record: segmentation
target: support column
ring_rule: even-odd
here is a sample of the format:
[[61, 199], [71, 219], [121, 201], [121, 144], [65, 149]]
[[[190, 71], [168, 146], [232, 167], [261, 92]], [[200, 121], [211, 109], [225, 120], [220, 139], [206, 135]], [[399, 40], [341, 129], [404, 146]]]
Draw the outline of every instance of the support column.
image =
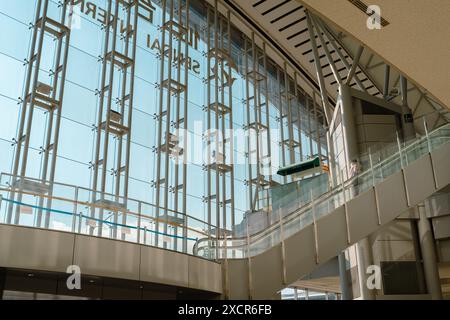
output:
[[431, 228], [431, 224], [426, 215], [424, 204], [418, 206], [419, 215], [418, 228], [420, 244], [423, 260], [423, 265], [425, 277], [426, 284], [429, 294], [431, 294], [433, 300], [442, 300], [442, 294], [437, 262], [436, 250], [435, 245], [435, 240]]
[[354, 114], [353, 109], [353, 105], [352, 98], [349, 86], [345, 85], [341, 85], [339, 88], [339, 98], [341, 106], [341, 114], [344, 136], [345, 149], [348, 165], [354, 159], [358, 158], [359, 154], [358, 149], [358, 143], [356, 127]]
[[405, 142], [411, 140], [415, 138], [415, 132], [413, 116], [412, 112], [408, 105], [408, 97], [407, 80], [404, 76], [400, 76], [401, 91], [402, 97], [402, 122], [403, 134], [403, 138]]
[[351, 284], [347, 271], [346, 264], [345, 252], [341, 252], [338, 257], [339, 267], [340, 284], [342, 295], [342, 300], [350, 300], [352, 299], [352, 295]]
[[390, 91], [389, 93], [390, 75], [390, 65], [386, 64], [385, 67], [384, 83], [383, 92], [383, 96], [385, 100], [388, 100]]
[[[346, 85], [340, 85], [339, 90], [339, 100], [343, 131], [344, 147], [346, 158], [346, 171], [347, 175], [346, 179], [350, 178], [348, 170], [349, 170], [349, 166], [352, 161], [359, 158], [358, 143], [358, 139], [353, 108], [353, 102], [350, 87]], [[357, 245], [358, 273], [360, 290], [362, 299], [367, 300], [375, 300], [375, 295], [373, 290], [369, 290], [367, 286], [367, 276], [366, 271], [368, 266], [373, 264], [373, 260], [371, 248], [368, 238], [364, 238]], [[343, 299], [345, 299], [344, 294], [343, 295]]]
[[367, 267], [373, 264], [373, 260], [370, 242], [369, 242], [368, 238], [364, 238], [364, 239], [357, 243], [357, 252], [358, 272], [359, 284], [361, 296], [362, 300], [375, 300], [375, 294], [374, 290], [370, 290], [367, 286], [368, 273], [366, 273]]
[[418, 228], [418, 224], [416, 220], [410, 220], [411, 232], [414, 248], [416, 264], [417, 269], [419, 286], [420, 294], [426, 294], [427, 292], [425, 279], [422, 261], [423, 260], [420, 245], [419, 235]]
[[6, 269], [1, 268], [0, 271], [0, 300], [3, 300], [3, 295], [5, 287], [6, 281]]

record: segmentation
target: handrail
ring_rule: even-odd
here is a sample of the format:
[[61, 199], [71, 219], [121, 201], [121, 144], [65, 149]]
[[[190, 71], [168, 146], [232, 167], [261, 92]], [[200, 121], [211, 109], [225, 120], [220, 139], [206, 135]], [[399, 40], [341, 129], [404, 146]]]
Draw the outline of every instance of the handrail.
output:
[[[61, 197], [49, 196], [45, 195], [22, 190], [15, 188], [6, 188], [0, 187], [0, 191], [4, 191], [8, 192], [19, 193], [33, 196], [37, 197], [50, 199], [55, 200], [59, 200], [89, 207], [111, 211], [111, 209], [109, 209], [104, 206], [88, 202], [89, 201], [77, 201]], [[153, 217], [140, 213], [134, 212], [127, 209], [121, 210], [117, 210], [118, 211], [140, 217], [150, 219], [156, 222], [165, 223], [172, 226], [177, 227], [184, 228], [180, 225], [161, 218], [157, 218]], [[197, 232], [207, 236], [209, 235], [192, 228], [186, 227], [189, 230]], [[208, 223], [188, 215], [184, 215], [191, 218], [207, 225]], [[41, 207], [37, 209], [48, 210], [52, 210], [50, 209]], [[209, 226], [213, 226], [210, 223]], [[6, 200], [5, 198], [2, 199]], [[23, 205], [27, 206], [26, 204]]]
[[[62, 210], [46, 208], [41, 206], [33, 205], [17, 201], [6, 198], [1, 198], [1, 201], [5, 201], [11, 203], [22, 206], [24, 206], [49, 212], [57, 213], [66, 215], [71, 216], [75, 216], [95, 221], [104, 223], [111, 226], [122, 227], [143, 231], [174, 238], [185, 239], [192, 241], [198, 241], [198, 238], [193, 238], [174, 235], [157, 231], [136, 226], [129, 225], [117, 223], [112, 222], [104, 219], [100, 219], [93, 217], [88, 216], [81, 214], [75, 214], [75, 213]], [[202, 232], [196, 231], [200, 233]]]
[[[376, 171], [396, 161], [400, 161], [401, 168], [404, 158], [408, 163], [408, 152], [417, 150], [417, 147], [426, 142], [427, 143], [424, 147], [429, 153], [433, 149], [429, 139], [440, 138], [450, 138], [450, 124], [446, 124], [423, 137], [418, 138], [410, 143], [402, 147], [398, 142], [398, 152], [388, 156], [378, 163], [357, 176], [344, 182], [345, 183], [332, 189], [328, 192], [294, 210], [290, 213], [284, 216], [278, 221], [267, 228], [256, 233], [248, 237], [222, 237], [216, 240], [218, 244], [226, 241], [227, 249], [237, 250], [233, 248], [243, 249], [264, 239], [276, 232], [280, 231], [280, 226], [285, 225], [294, 220], [301, 217], [313, 208], [325, 202], [325, 199], [329, 199], [337, 195], [344, 194], [352, 185], [356, 179], [362, 179], [372, 176], [374, 179]], [[197, 254], [201, 249], [200, 244], [207, 241], [213, 241], [210, 239], [199, 239], [196, 245]], [[238, 242], [240, 241], [244, 243], [235, 246], [227, 242]], [[434, 136], [440, 132], [445, 132], [446, 129], [449, 133], [438, 136]], [[219, 250], [224, 249], [219, 246]]]
[[[166, 212], [183, 217], [186, 217], [206, 225], [212, 228], [216, 227], [215, 226], [207, 222], [187, 214], [167, 208], [167, 209], [162, 208], [150, 203], [135, 199], [131, 198], [117, 197], [116, 195], [108, 193], [104, 193], [86, 188], [59, 182], [53, 182], [52, 184], [54, 188], [60, 186], [65, 187], [72, 188], [79, 191], [81, 190], [90, 193], [96, 193], [101, 194], [105, 197], [118, 198], [123, 201], [129, 203], [135, 202], [135, 203], [151, 207], [162, 212]], [[54, 195], [50, 196], [43, 194], [37, 193], [21, 190], [18, 188], [13, 188], [12, 186], [4, 187], [3, 188], [0, 183], [0, 191], [18, 192], [38, 197], [65, 201], [85, 205], [91, 206], [96, 208], [108, 210], [109, 209], [98, 204], [95, 204], [89, 201], [78, 201], [71, 199], [60, 197]], [[19, 178], [21, 176], [15, 176], [11, 174], [2, 172], [0, 177]], [[50, 183], [50, 181], [45, 181], [33, 178], [27, 177], [23, 178], [41, 183]], [[139, 213], [133, 212], [125, 209], [123, 210], [116, 210], [139, 215]], [[157, 219], [149, 216], [147, 216], [148, 218]], [[163, 224], [167, 221], [162, 220]]]

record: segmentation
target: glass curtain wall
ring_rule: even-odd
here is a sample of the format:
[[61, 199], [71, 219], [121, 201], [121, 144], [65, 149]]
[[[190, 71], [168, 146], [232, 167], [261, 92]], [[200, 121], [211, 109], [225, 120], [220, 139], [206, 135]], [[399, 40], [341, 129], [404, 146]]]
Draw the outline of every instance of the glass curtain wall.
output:
[[[257, 34], [243, 23], [220, 2], [199, 0], [129, 1], [87, 0], [66, 1], [67, 9], [63, 7], [64, 1], [48, 0], [0, 1], [0, 172], [8, 174], [16, 174], [32, 179], [49, 180], [113, 195], [125, 206], [130, 207], [132, 198], [157, 208], [154, 217], [167, 216], [167, 210], [199, 219], [180, 223], [191, 224], [214, 237], [232, 230], [249, 210], [270, 210], [263, 192], [272, 186], [290, 181], [275, 174], [279, 167], [320, 155], [326, 160], [327, 155], [323, 113], [299, 85], [300, 74]], [[47, 3], [47, 18], [70, 25], [70, 38], [47, 32], [43, 33], [42, 50], [37, 80], [41, 91], [48, 89], [58, 80], [64, 80], [57, 88], [64, 88], [58, 112], [36, 106], [31, 116], [29, 136], [25, 137], [20, 127], [28, 92], [26, 86], [28, 68], [32, 65], [33, 31], [37, 10], [43, 10]], [[18, 223], [37, 226], [42, 225], [46, 219], [33, 210], [33, 214], [24, 216], [19, 212]], [[49, 228], [70, 230], [70, 220], [50, 218], [46, 223]], [[68, 44], [67, 58], [61, 57], [59, 45]], [[165, 239], [165, 245], [177, 250], [183, 249], [180, 241], [179, 247]], [[97, 201], [104, 198], [91, 193], [85, 201]], [[17, 151], [23, 139], [28, 140], [28, 148]], [[53, 177], [49, 173], [53, 156], [55, 165]], [[178, 146], [178, 155], [169, 147], [170, 142]], [[116, 30], [108, 20], [108, 15], [117, 22]], [[63, 78], [59, 68], [64, 62], [66, 70]], [[184, 133], [172, 139], [177, 129], [183, 129]], [[61, 189], [57, 196], [72, 198]], [[7, 212], [2, 210], [2, 222], [7, 221]], [[3, 175], [2, 185], [12, 182]], [[130, 222], [115, 216], [114, 222]], [[19, 169], [15, 171], [15, 162], [19, 156]], [[179, 230], [180, 239], [188, 235]], [[167, 232], [161, 224], [156, 229]], [[53, 138], [57, 126], [58, 140]], [[40, 205], [39, 200], [33, 200], [33, 205]]]

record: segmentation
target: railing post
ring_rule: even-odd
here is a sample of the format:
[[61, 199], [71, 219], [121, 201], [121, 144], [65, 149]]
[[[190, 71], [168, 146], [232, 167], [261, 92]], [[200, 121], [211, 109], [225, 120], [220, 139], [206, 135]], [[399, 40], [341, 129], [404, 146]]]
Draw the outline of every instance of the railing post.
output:
[[249, 298], [251, 301], [252, 297], [253, 288], [252, 275], [252, 270], [250, 252], [250, 237], [248, 225], [248, 219], [246, 219], [247, 240], [247, 249], [248, 269], [248, 292]]
[[429, 137], [428, 126], [425, 118], [424, 116], [423, 121], [425, 134], [427, 142], [427, 145], [429, 153], [431, 153], [432, 149], [431, 148], [431, 142]]
[[227, 232], [225, 228], [225, 226], [224, 225], [223, 234], [223, 239], [224, 243], [223, 248], [224, 252], [223, 254], [225, 261], [226, 264], [227, 262], [228, 255], [227, 246], [228, 239], [227, 235]]
[[[343, 199], [343, 204], [345, 205], [347, 201], [346, 198], [347, 198], [345, 194], [345, 183], [343, 178], [341, 180], [341, 184]], [[341, 172], [342, 178], [344, 173], [342, 169], [342, 171]]]
[[[286, 259], [285, 249], [284, 236], [284, 231], [282, 218], [281, 214], [281, 210], [279, 210], [279, 220], [280, 236], [281, 248], [282, 272], [283, 272], [282, 276], [283, 284], [287, 285], [286, 267], [285, 263]], [[312, 194], [312, 190], [311, 188], [311, 192]]]
[[74, 232], [75, 234], [76, 224], [77, 213], [78, 203], [78, 194], [79, 190], [78, 187], [75, 187], [75, 199], [73, 212], [72, 223], [72, 232]]
[[141, 232], [141, 210], [142, 206], [140, 200], [138, 203], [138, 218], [137, 235], [137, 243], [140, 244]]
[[311, 197], [311, 208], [313, 219], [314, 238], [315, 242], [315, 248], [316, 264], [319, 264], [319, 256], [318, 245], [317, 226], [315, 210], [315, 202], [313, 199], [312, 194], [312, 190], [310, 191]]
[[[1, 211], [3, 200], [3, 194], [0, 193], [0, 213]], [[0, 179], [1, 181], [1, 177]]]
[[215, 227], [219, 229], [216, 233], [215, 242], [215, 259], [213, 260], [218, 260], [219, 256], [219, 247], [220, 231], [219, 224], [217, 222]]
[[373, 165], [373, 161], [371, 153], [371, 149], [369, 147], [369, 156], [370, 168], [372, 176], [373, 185], [374, 187], [376, 183], [375, 178], [375, 174]]
[[402, 151], [401, 144], [398, 132], [397, 130], [396, 136], [398, 149], [399, 149], [399, 154], [401, 166], [402, 170], [404, 167], [403, 156]]
[[145, 226], [144, 229], [144, 243], [146, 246], [147, 242], [147, 226]]
[[78, 233], [81, 234], [82, 223], [83, 215], [81, 210], [79, 213], [78, 231]]

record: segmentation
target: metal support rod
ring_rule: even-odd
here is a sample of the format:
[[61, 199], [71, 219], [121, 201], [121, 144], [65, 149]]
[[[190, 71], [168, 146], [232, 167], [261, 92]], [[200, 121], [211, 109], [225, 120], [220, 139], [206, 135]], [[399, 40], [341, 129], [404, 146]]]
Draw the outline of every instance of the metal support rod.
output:
[[[183, 174], [182, 209], [182, 213], [184, 214], [183, 243], [183, 252], [187, 254], [187, 239], [188, 235], [187, 230], [188, 223], [187, 214], [187, 173], [187, 163], [188, 147], [187, 143], [188, 141], [187, 137], [184, 137], [184, 143], [183, 148], [184, 152], [183, 165]], [[189, 75], [189, 43], [188, 39], [189, 33], [186, 34], [185, 53], [185, 65], [184, 82], [186, 87], [184, 103], [184, 109], [183, 113], [184, 117], [183, 126], [185, 130], [186, 135], [188, 131], [188, 104], [189, 106], [188, 98], [188, 94], [189, 90], [187, 90]], [[190, 0], [186, 0], [185, 7], [186, 5], [186, 21], [185, 25], [188, 31], [190, 28]]]
[[362, 54], [364, 50], [364, 47], [359, 45], [358, 50], [353, 60], [353, 63], [351, 68], [348, 74], [346, 82], [347, 85], [350, 85], [354, 77]]
[[[347, 60], [347, 59], [342, 52], [341, 46], [336, 40], [334, 36], [330, 33], [326, 27], [322, 22], [320, 19], [316, 18], [316, 21], [320, 26], [322, 30], [328, 38], [331, 45], [348, 71], [350, 71], [351, 67]], [[361, 90], [365, 92], [367, 91], [362, 83], [357, 76], [355, 76], [355, 80], [357, 84], [360, 89]]]
[[[162, 0], [161, 9], [162, 7], [162, 24], [161, 28], [162, 32], [161, 41], [161, 49], [160, 56], [161, 60], [160, 69], [160, 80], [159, 103], [159, 113], [157, 114], [158, 124], [158, 134], [156, 151], [157, 155], [155, 188], [156, 186], [155, 200], [155, 204], [156, 210], [155, 215], [158, 216], [160, 207], [161, 197], [161, 180], [162, 146], [161, 144], [163, 136], [163, 116], [166, 116], [166, 122], [171, 122], [167, 116], [167, 112], [164, 108], [164, 94], [163, 85], [165, 73], [165, 60], [166, 34], [165, 27], [167, 19], [166, 16], [167, 4], [167, 0]], [[155, 231], [159, 232], [159, 219], [157, 219], [155, 223]], [[157, 233], [155, 236], [155, 246], [158, 246], [159, 242], [159, 236]], [[168, 64], [172, 63], [169, 59]], [[170, 88], [170, 84], [168, 84], [168, 88]], [[165, 180], [164, 183], [168, 183]]]
[[[292, 110], [290, 94], [290, 79], [288, 73], [287, 67], [287, 63], [285, 61], [284, 66], [284, 94], [286, 102], [287, 110], [287, 117], [288, 123], [287, 121], [288, 131], [288, 146], [289, 150], [290, 164], [295, 164], [294, 141], [293, 123], [292, 118]], [[282, 141], [283, 144], [286, 141]]]
[[[105, 28], [100, 87], [98, 91], [99, 97], [99, 106], [97, 116], [95, 155], [93, 165], [94, 171], [92, 187], [93, 191], [91, 202], [104, 201], [107, 187], [113, 190], [114, 201], [124, 209], [113, 210], [113, 223], [118, 223], [119, 214], [123, 215], [121, 224], [126, 224], [127, 218], [127, 208], [129, 169], [131, 142], [131, 128], [133, 104], [134, 83], [138, 20], [138, 3], [132, 0], [116, 1], [113, 9], [111, 0], [109, 0]], [[98, 237], [103, 234], [103, 221], [104, 208], [99, 208], [99, 214]], [[126, 24], [125, 28], [119, 27], [119, 12], [124, 16], [123, 20]], [[118, 238], [117, 227], [111, 228], [112, 238]], [[112, 181], [107, 181], [108, 169], [111, 165]], [[118, 93], [117, 103], [113, 106], [114, 94]], [[120, 41], [123, 41], [122, 52], [118, 50]], [[115, 145], [115, 153], [111, 155], [111, 145]], [[121, 232], [120, 239], [125, 240], [126, 234]], [[91, 216], [95, 216], [96, 209], [92, 207]], [[94, 228], [90, 227], [90, 235], [94, 233]]]
[[267, 148], [267, 158], [269, 162], [265, 165], [270, 168], [270, 176], [269, 174], [270, 183], [272, 183], [273, 179], [271, 172], [272, 162], [271, 134], [270, 123], [270, 99], [269, 84], [268, 61], [267, 50], [265, 41], [263, 41], [262, 49], [263, 51], [264, 77], [264, 92], [265, 100], [266, 118], [267, 134], [266, 138]]
[[[284, 168], [286, 165], [286, 159], [285, 144], [283, 143], [284, 139], [284, 120], [285, 116], [283, 110], [282, 96], [281, 77], [281, 72], [280, 68], [277, 68], [277, 73], [278, 95], [278, 102], [280, 129], [281, 153], [282, 159], [281, 164]], [[285, 175], [283, 178], [283, 182], [287, 184], [287, 178]]]
[[308, 29], [311, 41], [315, 64], [317, 76], [319, 84], [322, 102], [323, 107], [327, 122], [329, 124], [331, 123], [332, 115], [331, 108], [328, 100], [325, 82], [322, 71], [315, 35], [309, 11], [305, 11], [307, 20]]
[[[165, 148], [164, 155], [165, 153], [164, 164], [164, 178], [165, 184], [164, 184], [163, 207], [164, 213], [163, 217], [164, 221], [163, 226], [164, 235], [168, 233], [168, 221], [169, 217], [168, 213], [169, 205], [169, 183], [171, 174], [170, 169], [170, 152], [169, 146], [172, 140], [171, 131], [171, 120], [173, 116], [172, 103], [172, 97], [173, 93], [171, 89], [174, 82], [172, 78], [173, 63], [172, 65], [173, 57], [173, 33], [174, 23], [173, 25], [174, 17], [174, 0], [170, 0], [169, 19], [169, 23], [168, 27], [169, 41], [167, 49], [162, 50], [168, 50], [167, 77], [164, 81], [167, 81], [166, 100], [166, 112], [165, 135]], [[163, 240], [163, 247], [167, 248], [168, 242]], [[163, 26], [163, 32], [166, 32], [166, 26]]]
[[[230, 164], [232, 169], [230, 173], [230, 184], [231, 218], [231, 227], [232, 233], [234, 236], [236, 222], [235, 215], [236, 215], [235, 211], [234, 188], [234, 164], [234, 138], [232, 134], [229, 138], [230, 140]], [[231, 12], [229, 9], [227, 12], [228, 27], [227, 25], [228, 43], [228, 54], [231, 60], [232, 58], [232, 40], [231, 17]], [[233, 132], [233, 98], [232, 83], [230, 83], [228, 93], [229, 107], [231, 111], [229, 117], [229, 126], [230, 132]], [[233, 77], [232, 61], [229, 61], [228, 66], [228, 74], [231, 82]]]
[[[219, 137], [223, 139], [219, 133], [220, 132], [219, 123], [218, 105], [219, 101], [219, 70], [221, 70], [219, 65], [217, 48], [219, 48], [219, 19], [218, 4], [218, 0], [214, 0], [214, 37], [215, 59], [214, 95], [215, 135], [215, 151], [217, 156], [219, 152], [220, 148]], [[215, 165], [215, 190], [216, 232], [216, 241], [219, 241], [221, 224], [220, 223], [220, 174], [218, 166], [218, 158], [216, 156]], [[218, 250], [218, 246], [216, 246], [216, 250]], [[215, 256], [218, 257], [218, 254]]]
[[389, 99], [389, 93], [390, 75], [390, 65], [386, 63], [385, 68], [384, 80], [383, 95], [384, 99], [387, 100]]
[[[333, 31], [329, 30], [325, 25], [324, 28], [337, 43], [338, 44], [342, 47], [342, 49], [346, 51], [351, 59], [355, 59], [351, 53], [347, 47], [339, 38], [339, 37], [334, 34]], [[367, 72], [366, 71], [366, 67], [362, 66], [360, 62], [358, 66], [365, 75], [372, 83], [380, 93], [382, 93], [382, 89], [380, 86], [371, 75]], [[373, 57], [371, 56], [372, 57], [368, 59], [368, 63], [365, 65], [369, 65]], [[364, 89], [364, 86], [361, 89], [361, 90], [368, 91]]]
[[[343, 82], [342, 81], [339, 73], [335, 64], [334, 60], [329, 51], [328, 48], [321, 31], [316, 22], [315, 16], [309, 15], [311, 22], [316, 30], [317, 34], [323, 50], [325, 53], [328, 62], [336, 81], [339, 85]], [[311, 38], [311, 42], [316, 42], [315, 38]], [[320, 57], [319, 60], [320, 62]]]
[[[298, 145], [300, 157], [300, 161], [304, 160], [303, 148], [302, 131], [306, 127], [302, 122], [302, 116], [301, 101], [303, 101], [303, 97], [306, 105], [308, 119], [308, 123], [309, 131], [311, 131], [311, 116], [309, 103], [309, 99], [300, 92], [298, 82], [298, 73], [294, 70], [294, 76], [295, 96], [297, 107], [297, 118], [296, 118], [298, 134]], [[309, 135], [310, 155], [313, 155], [312, 148], [312, 137], [311, 132], [306, 133]]]
[[244, 67], [245, 83], [246, 101], [245, 99], [246, 107], [246, 111], [247, 145], [248, 151], [247, 149], [248, 159], [248, 182], [249, 202], [251, 210], [253, 210], [253, 200], [252, 171], [252, 167], [251, 163], [252, 159], [251, 150], [251, 134], [250, 126], [251, 122], [250, 103], [250, 96], [249, 92], [250, 90], [250, 86], [248, 77], [249, 73], [248, 48], [248, 40], [244, 38]]
[[[61, 17], [52, 21], [52, 27], [58, 29], [59, 34], [55, 35], [49, 31], [48, 25], [50, 20], [48, 16], [49, 6], [49, 0], [38, 0], [33, 25], [33, 34], [29, 54], [27, 70], [25, 81], [24, 96], [21, 108], [16, 150], [12, 173], [12, 179], [11, 183], [21, 189], [26, 179], [28, 163], [28, 154], [30, 146], [30, 138], [34, 117], [34, 108], [43, 108], [47, 115], [47, 119], [43, 133], [44, 146], [42, 148], [42, 166], [37, 180], [48, 185], [47, 196], [52, 194], [55, 167], [61, 115], [70, 39], [70, 30], [73, 7], [66, 1], [61, 4], [59, 11]], [[53, 68], [51, 70], [52, 83], [48, 85], [39, 82], [40, 68], [43, 51], [48, 47], [44, 42], [45, 35], [55, 38], [56, 46], [48, 50], [54, 50]], [[10, 224], [12, 219], [15, 224], [19, 223], [20, 217], [20, 206], [16, 206], [15, 214], [13, 218], [13, 203], [8, 208], [6, 220]], [[43, 209], [39, 209], [35, 223], [37, 227], [41, 226]], [[39, 197], [39, 208], [44, 206], [44, 197]], [[10, 198], [15, 200], [16, 192], [10, 192]], [[22, 201], [22, 193], [18, 193], [17, 201]], [[49, 224], [49, 215], [47, 211], [45, 225]], [[42, 85], [46, 87], [47, 94], [42, 92]], [[47, 207], [51, 207], [51, 200], [47, 200]], [[67, 13], [69, 13], [68, 26], [66, 24]], [[41, 103], [37, 103], [37, 98]]]

